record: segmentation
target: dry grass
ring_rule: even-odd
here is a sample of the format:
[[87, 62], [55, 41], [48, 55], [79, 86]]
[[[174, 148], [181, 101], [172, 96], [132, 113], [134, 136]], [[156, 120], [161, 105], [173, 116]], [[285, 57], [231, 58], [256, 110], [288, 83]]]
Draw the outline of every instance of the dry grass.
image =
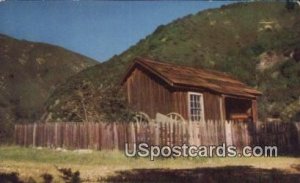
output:
[[46, 173], [54, 175], [54, 181], [59, 182], [63, 181], [59, 177], [59, 173], [55, 167], [71, 168], [73, 171], [80, 170], [81, 178], [87, 182], [94, 182], [101, 179], [101, 178], [114, 175], [118, 171], [122, 170], [141, 169], [186, 169], [204, 167], [244, 166], [252, 166], [256, 168], [271, 169], [279, 169], [291, 173], [300, 173], [294, 166], [300, 165], [300, 158], [288, 157], [266, 158], [267, 157], [257, 158], [196, 158], [190, 159], [184, 158], [170, 159], [160, 159], [152, 161], [146, 158], [126, 158], [122, 152], [114, 151], [94, 151], [90, 153], [83, 154], [76, 152], [69, 151], [65, 152], [58, 152], [54, 150], [46, 149], [36, 149], [4, 146], [0, 148], [0, 172], [18, 172], [23, 180], [28, 180], [30, 176], [38, 182], [42, 182], [41, 174]]

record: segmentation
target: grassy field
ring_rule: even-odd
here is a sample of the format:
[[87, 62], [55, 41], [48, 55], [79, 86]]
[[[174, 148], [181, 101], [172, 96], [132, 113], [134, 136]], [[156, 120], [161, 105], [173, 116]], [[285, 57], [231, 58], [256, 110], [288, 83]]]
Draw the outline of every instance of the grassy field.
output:
[[[136, 178], [140, 175], [149, 174], [164, 174], [169, 174], [175, 171], [183, 172], [202, 171], [213, 170], [217, 168], [228, 171], [228, 169], [232, 171], [241, 170], [244, 168], [246, 172], [256, 170], [260, 175], [262, 171], [276, 170], [277, 173], [289, 175], [300, 175], [300, 158], [290, 157], [264, 158], [196, 158], [190, 159], [186, 158], [168, 159], [158, 159], [152, 162], [147, 158], [127, 158], [122, 152], [116, 151], [59, 151], [47, 149], [42, 149], [24, 148], [13, 146], [2, 146], [0, 149], [0, 173], [18, 172], [21, 179], [28, 183], [33, 179], [37, 182], [43, 182], [41, 175], [45, 173], [50, 174], [54, 177], [54, 182], [60, 182], [64, 181], [60, 177], [61, 173], [56, 168], [71, 168], [72, 172], [80, 171], [80, 177], [83, 182], [104, 182], [104, 180], [120, 180], [120, 174], [122, 179], [127, 180], [132, 180], [132, 177]], [[125, 177], [129, 174], [131, 177]], [[134, 176], [131, 172], [135, 172]]]

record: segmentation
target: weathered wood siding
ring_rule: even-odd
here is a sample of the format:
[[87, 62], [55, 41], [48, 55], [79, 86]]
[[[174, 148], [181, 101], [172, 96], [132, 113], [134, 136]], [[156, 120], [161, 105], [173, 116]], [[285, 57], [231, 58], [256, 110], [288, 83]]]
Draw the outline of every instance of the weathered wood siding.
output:
[[258, 117], [257, 104], [257, 99], [253, 100], [252, 101], [252, 115], [254, 122], [258, 121]]
[[187, 92], [185, 91], [175, 91], [173, 92], [172, 93], [172, 111], [170, 112], [175, 112], [180, 114], [186, 119], [188, 119], [188, 109]]
[[220, 96], [218, 95], [207, 92], [204, 92], [203, 95], [204, 101], [204, 105], [205, 119], [208, 120], [221, 120], [220, 102]]
[[[205, 119], [208, 120], [221, 120], [220, 103], [220, 96], [216, 94], [210, 93], [206, 91], [200, 91], [192, 90], [191, 92], [203, 93], [204, 111]], [[188, 114], [189, 114], [188, 107], [188, 91], [177, 91], [173, 92], [173, 111], [171, 112], [176, 112], [182, 115], [185, 119], [189, 119]]]
[[300, 154], [300, 123], [285, 123], [281, 122], [259, 123], [248, 123], [228, 121], [211, 121], [187, 123], [177, 122], [164, 122], [152, 121], [148, 123], [75, 123], [71, 122], [67, 123], [39, 123], [23, 125], [15, 125], [15, 142], [17, 145], [38, 147], [39, 146], [55, 148], [61, 147], [69, 149], [95, 149], [99, 150], [112, 149], [116, 149], [123, 150], [126, 142], [131, 148], [134, 144], [145, 143], [149, 145], [166, 145], [170, 146], [187, 144], [188, 145], [220, 145], [224, 143], [228, 145], [235, 145], [239, 149], [248, 145], [255, 146], [272, 146], [277, 145], [279, 154], [292, 153]]
[[[171, 112], [175, 112], [181, 114], [188, 121], [188, 91], [203, 93], [204, 108], [205, 120], [219, 120], [230, 119], [228, 116], [231, 110], [232, 106], [227, 106], [223, 97], [219, 94], [208, 91], [203, 89], [199, 90], [195, 89], [188, 90], [188, 88], [179, 89], [175, 89], [171, 87], [164, 81], [154, 74], [145, 69], [141, 67], [137, 66], [132, 72], [123, 85], [124, 88], [127, 93], [127, 97], [130, 105], [132, 106], [134, 110], [144, 112], [148, 114], [151, 118], [155, 118], [156, 113], [158, 112], [163, 114], [167, 114]], [[257, 106], [256, 101], [257, 100], [253, 99], [250, 108], [252, 108], [252, 113], [254, 121], [257, 121]], [[235, 105], [239, 105], [238, 103]]]
[[[171, 112], [175, 112], [180, 114], [186, 119], [188, 119], [188, 99], [187, 90], [173, 90], [168, 87], [168, 84], [163, 81], [143, 68], [138, 67], [133, 70], [131, 74], [123, 85], [127, 93], [128, 102], [135, 110], [144, 112], [148, 114], [151, 118], [155, 118], [156, 113], [158, 112], [163, 114], [167, 114]], [[204, 98], [204, 105], [205, 115], [206, 119], [213, 120], [220, 120], [220, 109], [219, 96], [211, 93], [202, 91]]]
[[155, 118], [156, 113], [159, 112], [165, 114], [172, 112], [173, 104], [173, 99], [171, 91], [167, 88], [167, 84], [162, 81], [154, 75], [150, 73], [143, 68], [137, 67], [128, 78], [124, 84], [124, 86], [127, 92], [127, 96], [129, 104], [133, 107], [133, 109], [147, 113], [151, 118]]

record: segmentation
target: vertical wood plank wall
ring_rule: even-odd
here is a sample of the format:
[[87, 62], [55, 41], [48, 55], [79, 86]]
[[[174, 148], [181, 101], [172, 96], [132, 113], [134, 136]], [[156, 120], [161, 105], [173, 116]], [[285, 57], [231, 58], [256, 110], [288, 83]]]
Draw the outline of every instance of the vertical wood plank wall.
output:
[[[171, 112], [175, 112], [180, 114], [186, 119], [188, 119], [188, 102], [187, 91], [182, 90], [182, 91], [175, 90], [168, 88], [168, 84], [162, 81], [154, 75], [150, 73], [142, 68], [137, 67], [127, 79], [123, 86], [127, 93], [128, 102], [135, 110], [147, 113], [151, 118], [155, 118], [156, 113], [158, 112], [163, 114], [167, 114]], [[205, 91], [201, 91], [204, 96], [204, 104], [205, 116], [207, 120], [221, 120], [221, 115], [219, 99], [220, 95], [213, 94]]]
[[187, 102], [188, 97], [187, 92], [183, 91], [173, 91], [172, 94], [172, 101], [171, 103], [172, 107], [170, 112], [175, 112], [182, 115], [184, 117], [182, 118], [188, 119], [188, 100]]
[[258, 117], [257, 104], [257, 98], [256, 100], [252, 100], [252, 111], [253, 119], [255, 122], [258, 121]]
[[219, 97], [218, 95], [207, 92], [204, 92], [203, 95], [204, 101], [205, 119], [210, 120], [221, 120], [220, 102]]
[[124, 87], [127, 91], [128, 102], [135, 110], [144, 112], [148, 114], [151, 118], [155, 118], [156, 113], [159, 112], [165, 114], [172, 112], [172, 93], [168, 89], [166, 83], [160, 80], [154, 75], [150, 77], [148, 75], [152, 74], [142, 68], [136, 68], [127, 80], [124, 85]]

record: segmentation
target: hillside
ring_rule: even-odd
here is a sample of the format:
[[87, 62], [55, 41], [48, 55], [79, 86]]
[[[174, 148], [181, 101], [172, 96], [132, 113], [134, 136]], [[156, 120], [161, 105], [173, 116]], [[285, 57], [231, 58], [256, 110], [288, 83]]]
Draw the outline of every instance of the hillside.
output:
[[15, 122], [23, 122], [32, 121], [38, 119], [43, 108], [43, 105], [46, 100], [60, 82], [64, 82], [67, 78], [79, 72], [88, 67], [96, 64], [96, 61], [57, 46], [41, 43], [36, 43], [23, 40], [18, 40], [5, 35], [0, 35], [0, 127], [0, 139], [4, 137], [8, 133], [12, 133], [5, 130]]
[[[285, 3], [254, 2], [252, 3], [238, 3], [200, 12], [196, 14], [187, 16], [174, 21], [167, 25], [161, 25], [150, 35], [143, 39], [123, 53], [114, 57], [103, 63], [90, 68], [69, 79], [67, 83], [59, 87], [46, 103], [48, 112], [45, 114], [48, 121], [75, 121], [94, 120], [93, 116], [105, 114], [105, 104], [112, 104], [114, 97], [107, 87], [111, 84], [116, 84], [126, 69], [129, 63], [137, 56], [152, 58], [163, 61], [196, 67], [213, 69], [230, 73], [246, 83], [257, 88], [264, 93], [259, 102], [260, 117], [280, 117], [286, 120], [299, 118], [300, 107], [298, 100], [300, 93], [300, 65], [299, 61], [300, 35], [300, 11], [298, 7], [288, 11], [285, 7]], [[103, 103], [99, 106], [102, 101], [107, 98], [112, 99]]]

